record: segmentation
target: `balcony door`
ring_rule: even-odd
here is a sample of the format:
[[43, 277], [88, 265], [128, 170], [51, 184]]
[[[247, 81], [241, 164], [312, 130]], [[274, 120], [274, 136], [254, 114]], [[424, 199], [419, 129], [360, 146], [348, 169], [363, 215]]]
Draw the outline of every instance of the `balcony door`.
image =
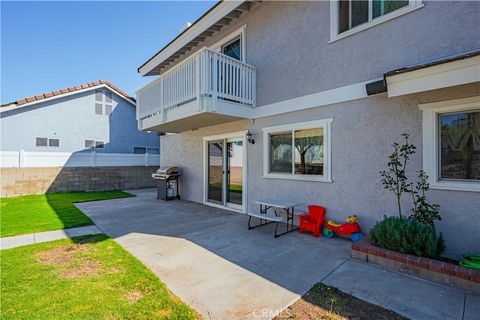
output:
[[243, 131], [240, 135], [230, 134], [223, 137], [205, 137], [205, 202], [206, 204], [233, 210], [244, 212], [245, 204], [245, 180], [246, 174], [245, 169], [246, 155], [244, 134]]

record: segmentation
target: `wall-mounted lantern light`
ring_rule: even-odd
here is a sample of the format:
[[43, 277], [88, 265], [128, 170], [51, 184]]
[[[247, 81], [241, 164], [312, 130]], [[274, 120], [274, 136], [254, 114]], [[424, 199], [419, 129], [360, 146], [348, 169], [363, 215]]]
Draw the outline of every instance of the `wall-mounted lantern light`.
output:
[[254, 144], [255, 144], [255, 138], [254, 140], [253, 135], [249, 130], [246, 134], [246, 138], [249, 143]]

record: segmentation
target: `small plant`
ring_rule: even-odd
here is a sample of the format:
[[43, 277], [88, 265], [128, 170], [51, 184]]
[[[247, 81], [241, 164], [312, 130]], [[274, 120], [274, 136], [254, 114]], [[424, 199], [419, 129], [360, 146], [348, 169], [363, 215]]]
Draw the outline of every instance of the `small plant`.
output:
[[401, 146], [397, 141], [393, 145], [393, 151], [389, 157], [389, 162], [387, 163], [388, 169], [380, 172], [382, 179], [382, 183], [385, 189], [393, 191], [397, 199], [398, 211], [399, 217], [402, 218], [401, 199], [402, 193], [406, 192], [410, 192], [411, 185], [407, 182], [408, 180], [406, 174], [406, 168], [411, 155], [415, 153], [416, 147], [412, 144], [409, 143], [409, 136], [407, 133], [403, 133], [404, 142]]
[[428, 177], [424, 171], [420, 170], [418, 173], [419, 180], [415, 186], [411, 188], [410, 192], [412, 197], [414, 207], [412, 209], [413, 214], [409, 217], [414, 220], [434, 227], [434, 220], [441, 220], [439, 212], [440, 205], [436, 204], [431, 204], [427, 202], [426, 197], [426, 192], [429, 190]]
[[376, 245], [391, 250], [403, 253], [432, 258], [438, 258], [443, 254], [445, 247], [442, 235], [437, 237], [435, 230], [432, 226], [413, 220], [396, 217], [385, 217], [382, 221], [377, 222], [370, 231], [372, 242]]

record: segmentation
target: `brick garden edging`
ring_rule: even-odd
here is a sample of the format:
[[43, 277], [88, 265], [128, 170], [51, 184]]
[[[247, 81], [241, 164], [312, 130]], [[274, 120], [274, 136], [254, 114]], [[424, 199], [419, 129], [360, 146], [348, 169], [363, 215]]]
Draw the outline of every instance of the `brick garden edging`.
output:
[[417, 276], [428, 280], [455, 287], [459, 287], [480, 295], [480, 271], [468, 269], [460, 266], [445, 262], [428, 258], [405, 254], [389, 250], [375, 246], [363, 240], [356, 243], [352, 244], [351, 251], [351, 256], [354, 258], [379, 265], [387, 268]]

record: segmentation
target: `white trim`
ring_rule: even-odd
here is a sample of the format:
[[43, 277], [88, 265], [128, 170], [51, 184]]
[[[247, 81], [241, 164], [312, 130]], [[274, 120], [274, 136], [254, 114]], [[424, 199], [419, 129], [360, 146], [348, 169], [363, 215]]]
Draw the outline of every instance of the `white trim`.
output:
[[285, 100], [270, 104], [257, 107], [253, 109], [253, 118], [258, 118], [296, 111], [343, 102], [355, 100], [368, 97], [366, 89], [366, 84], [380, 80], [384, 78], [378, 78], [370, 80], [336, 88], [323, 91], [295, 98]]
[[247, 25], [245, 24], [236, 30], [226, 36], [209, 47], [213, 50], [217, 52], [222, 53], [221, 51], [221, 47], [234, 39], [239, 36], [240, 36], [241, 51], [241, 61], [245, 63], [246, 63], [246, 29]]
[[395, 75], [388, 76], [386, 79], [388, 90], [388, 96], [392, 97], [425, 91], [460, 85], [465, 84], [472, 83], [480, 81], [480, 56], [469, 57], [469, 58], [448, 62]]
[[480, 192], [480, 182], [474, 181], [465, 181], [439, 180], [439, 174], [438, 157], [439, 153], [438, 146], [438, 115], [444, 113], [473, 110], [480, 108], [480, 96], [424, 104], [420, 104], [419, 107], [423, 112], [423, 169], [429, 177], [429, 185], [433, 189]]
[[243, 0], [239, 1], [223, 1], [199, 21], [194, 24], [190, 27], [174, 41], [154, 56], [146, 64], [139, 68], [139, 72], [143, 77], [157, 66], [163, 62], [180, 49], [196, 38], [210, 27], [244, 2]]
[[338, 18], [338, 1], [334, 0], [330, 0], [330, 41], [327, 43], [332, 43], [336, 41], [352, 35], [393, 19], [409, 13], [418, 9], [422, 8], [424, 5], [421, 0], [410, 0], [408, 5], [376, 18], [372, 19], [372, 9], [369, 0], [369, 21], [341, 33], [339, 33], [338, 28], [339, 19]]
[[[73, 91], [43, 99], [39, 100], [32, 101], [21, 105], [14, 104], [4, 107], [0, 108], [0, 113], [29, 106], [40, 103], [46, 102], [57, 99], [85, 92], [92, 90], [97, 90], [101, 88], [106, 88], [112, 91], [117, 95], [122, 98], [136, 107], [136, 103], [133, 100], [129, 99], [111, 87], [106, 84], [100, 84], [100, 85], [87, 88]], [[95, 101], [96, 103], [100, 103], [104, 104], [106, 102]], [[113, 98], [111, 103], [106, 104], [113, 104]]]
[[[248, 197], [247, 199], [248, 172], [247, 155], [248, 143], [246, 139], [246, 134], [249, 130], [243, 130], [241, 131], [233, 132], [221, 134], [206, 136], [203, 137], [203, 204], [208, 205], [237, 212], [246, 213]], [[242, 202], [242, 206], [237, 206], [226, 203], [224, 205], [208, 202], [208, 141], [223, 140], [227, 142], [230, 140], [238, 140], [242, 141], [243, 147], [243, 161]], [[224, 185], [222, 189], [226, 189]]]
[[203, 139], [205, 141], [220, 140], [225, 139], [229, 139], [243, 137], [241, 138], [245, 137], [245, 136], [248, 131], [249, 130], [241, 130], [243, 131], [232, 132], [214, 135], [204, 136]]
[[[331, 123], [333, 122], [333, 118], [326, 118], [328, 119], [315, 120], [306, 122], [281, 125], [272, 127], [262, 128], [263, 136], [263, 178], [299, 180], [307, 181], [328, 182], [333, 182], [331, 176], [332, 176], [331, 153]], [[324, 176], [306, 175], [297, 175], [285, 173], [286, 174], [278, 173], [270, 173], [269, 170], [270, 163], [269, 148], [270, 144], [269, 135], [273, 133], [278, 133], [306, 129], [311, 129], [314, 128], [324, 128], [324, 148], [326, 153], [326, 157], [324, 157]]]

